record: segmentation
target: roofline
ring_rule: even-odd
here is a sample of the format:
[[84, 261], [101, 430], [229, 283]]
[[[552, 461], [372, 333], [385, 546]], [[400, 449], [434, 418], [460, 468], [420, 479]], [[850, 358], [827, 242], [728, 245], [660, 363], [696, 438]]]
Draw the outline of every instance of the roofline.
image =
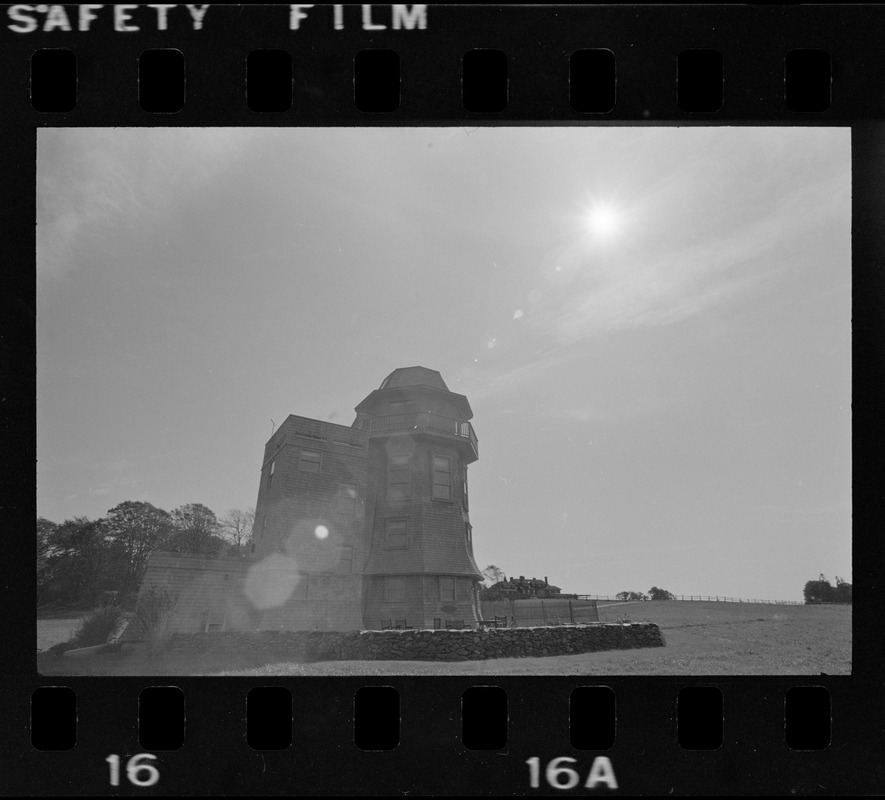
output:
[[354, 411], [359, 413], [359, 409], [379, 392], [396, 392], [416, 388], [420, 388], [462, 399], [466, 405], [469, 413], [468, 419], [473, 419], [473, 413], [467, 396], [462, 394], [453, 392], [448, 389], [443, 390], [427, 384], [412, 384], [408, 386], [396, 387], [384, 389], [375, 389], [358, 404], [354, 407]]

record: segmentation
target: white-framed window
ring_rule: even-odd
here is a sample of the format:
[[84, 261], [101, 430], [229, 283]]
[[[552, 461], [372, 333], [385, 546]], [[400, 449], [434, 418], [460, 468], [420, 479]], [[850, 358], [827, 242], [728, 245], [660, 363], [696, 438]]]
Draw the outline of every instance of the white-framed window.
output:
[[318, 473], [320, 468], [321, 455], [320, 453], [302, 450], [299, 457], [298, 470], [313, 473]]
[[433, 462], [432, 491], [432, 499], [451, 500], [452, 471], [451, 458], [443, 456], [439, 456], [433, 455]]
[[272, 485], [275, 468], [275, 460], [271, 460], [268, 470], [267, 479], [266, 489], [269, 491]]
[[390, 519], [386, 521], [386, 549], [408, 549], [408, 541], [407, 520], [403, 519]]
[[469, 437], [470, 427], [468, 422], [461, 422], [460, 425], [460, 435], [464, 437]]
[[408, 499], [411, 495], [410, 488], [411, 476], [410, 459], [410, 455], [390, 455], [388, 463], [388, 481], [387, 496], [388, 500]]
[[388, 576], [385, 580], [385, 601], [390, 602], [400, 602], [404, 601], [404, 578], [399, 576]]
[[439, 576], [439, 591], [440, 601], [445, 602], [454, 602], [455, 598], [455, 578], [453, 577]]

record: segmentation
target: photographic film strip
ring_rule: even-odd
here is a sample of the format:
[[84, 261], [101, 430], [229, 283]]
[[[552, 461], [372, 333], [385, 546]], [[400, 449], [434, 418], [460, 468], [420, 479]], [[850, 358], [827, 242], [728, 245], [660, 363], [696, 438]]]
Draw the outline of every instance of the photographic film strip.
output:
[[[149, 794], [232, 795], [876, 794], [883, 791], [883, 628], [876, 591], [882, 582], [883, 298], [885, 147], [885, 9], [880, 6], [104, 5], [15, 4], [2, 12], [4, 229], [7, 254], [4, 318], [7, 548], [2, 568], [4, 634], [0, 788], [7, 795]], [[509, 179], [483, 193], [501, 206], [489, 219], [507, 218], [522, 180], [540, 180], [549, 154], [563, 148], [551, 185], [570, 186], [569, 160], [589, 134], [626, 140], [652, 130], [676, 137], [700, 131], [843, 131], [839, 154], [850, 173], [850, 217], [840, 231], [850, 245], [851, 368], [839, 374], [851, 384], [850, 509], [853, 606], [820, 606], [842, 615], [848, 662], [834, 674], [827, 659], [836, 646], [825, 623], [800, 642], [802, 653], [767, 670], [752, 638], [724, 658], [668, 649], [699, 617], [661, 621], [663, 648], [635, 639], [661, 603], [646, 598], [550, 599], [556, 575], [531, 585], [545, 617], [521, 626], [511, 598], [483, 614], [475, 578], [459, 584], [463, 572], [387, 566], [326, 522], [311, 528], [311, 555], [336, 540], [336, 566], [317, 568], [291, 591], [313, 610], [301, 648], [316, 647], [289, 667], [237, 671], [212, 643], [186, 663], [148, 652], [132, 667], [138, 636], [74, 653], [35, 652], [35, 640], [57, 607], [41, 596], [31, 531], [42, 483], [56, 480], [55, 441], [76, 434], [74, 418], [36, 404], [52, 396], [56, 410], [85, 403], [75, 386], [121, 379], [87, 358], [68, 369], [72, 396], [63, 403], [41, 358], [65, 340], [43, 291], [69, 295], [70, 314], [89, 319], [91, 303], [80, 302], [64, 260], [84, 244], [76, 236], [121, 199], [95, 200], [79, 215], [54, 214], [52, 238], [41, 241], [40, 226], [75, 179], [85, 199], [124, 179], [114, 142], [138, 129], [146, 138], [131, 141], [151, 155], [130, 194], [144, 182], [196, 195], [179, 226], [195, 228], [187, 268], [154, 287], [175, 310], [155, 321], [165, 349], [187, 351], [191, 341], [160, 330], [186, 312], [173, 295], [190, 283], [223, 281], [211, 219], [222, 212], [216, 183], [184, 185], [175, 137], [187, 133], [201, 169], [220, 172], [229, 150], [199, 143], [202, 131], [283, 136], [280, 154], [303, 147], [362, 166], [363, 236], [384, 238], [393, 265], [405, 260], [405, 242], [426, 241], [427, 271], [360, 271], [366, 243], [338, 241], [345, 222], [327, 216], [321, 246], [350, 264], [326, 286], [309, 265], [319, 250], [287, 263], [255, 291], [272, 314], [288, 319], [307, 312], [281, 301], [284, 274], [319, 305], [329, 301], [328, 325], [282, 349], [311, 349], [336, 327], [357, 362], [382, 330], [400, 345], [414, 330], [396, 327], [397, 315], [436, 314], [431, 295], [453, 298], [446, 330], [435, 352], [390, 348], [423, 364], [445, 352], [450, 333], [476, 311], [468, 271], [446, 272], [505, 228], [460, 227], [427, 207], [423, 232], [389, 223], [386, 210], [421, 205], [430, 181], [446, 183], [450, 208], [469, 205], [495, 159]], [[451, 500], [469, 558], [520, 561], [519, 539], [509, 556], [483, 548], [481, 483], [472, 484], [469, 508], [457, 454], [477, 446], [469, 420], [444, 430], [442, 412], [397, 407], [383, 425], [452, 440], [451, 450], [427, 450], [427, 516]], [[205, 611], [187, 634], [247, 650], [305, 632], [248, 593], [264, 545], [222, 575], [216, 565], [199, 567], [254, 599], [246, 616]], [[558, 505], [549, 529], [536, 534], [567, 563], [599, 576], [612, 556], [591, 543], [604, 521], [587, 521], [579, 545]], [[500, 136], [455, 180], [451, 161], [418, 175], [415, 132], [426, 131], [426, 153], [446, 134]], [[372, 535], [388, 565], [421, 547], [425, 565], [437, 556], [429, 522], [411, 539], [412, 511], [399, 510]], [[267, 198], [264, 242], [280, 224], [295, 243], [301, 222], [287, 222], [269, 154], [243, 175], [243, 191]], [[115, 454], [132, 461], [132, 443], [159, 412], [137, 399], [142, 383], [130, 377], [132, 403], [123, 420], [111, 403], [100, 411], [113, 425]], [[828, 232], [798, 190], [788, 209], [802, 247], [778, 253], [797, 273]], [[465, 643], [441, 656], [357, 657], [350, 637]], [[746, 598], [676, 596], [663, 604], [757, 609], [734, 630], [809, 608], [790, 584], [794, 606], [746, 605]], [[360, 514], [375, 481], [370, 453], [364, 478], [336, 479], [336, 513]], [[205, 397], [209, 439], [239, 437], [219, 386]], [[333, 458], [305, 440], [290, 474], [308, 486]], [[395, 455], [385, 496], [371, 508], [417, 500], [415, 479], [390, 478], [412, 456]], [[473, 402], [480, 439], [488, 424], [481, 411], [488, 389], [479, 372], [445, 391]], [[396, 303], [363, 316], [343, 298], [386, 282]], [[730, 549], [713, 556], [687, 539], [677, 544], [698, 575], [728, 562]], [[185, 240], [177, 233], [162, 241], [146, 227], [141, 246], [159, 263]], [[560, 359], [584, 324], [577, 316], [555, 330], [566, 344], [539, 351], [539, 361]], [[561, 246], [545, 280], [566, 295], [574, 278]], [[798, 534], [770, 551], [785, 564], [820, 541]], [[324, 198], [331, 173], [307, 167], [290, 177]], [[378, 435], [381, 423], [361, 406], [346, 438]], [[261, 493], [290, 479], [268, 454], [261, 471]], [[533, 650], [506, 650], [522, 630], [554, 631]], [[46, 287], [40, 260], [57, 262], [69, 288]], [[553, 190], [538, 199], [530, 227], [549, 224]], [[811, 312], [780, 297], [769, 306], [786, 321]], [[495, 262], [495, 291], [506, 297], [517, 273]], [[335, 620], [352, 585], [360, 624]], [[267, 387], [304, 366], [294, 358], [266, 372]], [[488, 359], [506, 349], [492, 323], [481, 347]], [[514, 325], [544, 305], [539, 293], [511, 311]], [[546, 402], [564, 414], [568, 386], [551, 383]], [[608, 238], [621, 222], [596, 214], [591, 235]], [[538, 509], [561, 501], [548, 483], [532, 489]], [[99, 141], [85, 166], [67, 136]], [[133, 207], [133, 218], [150, 218], [166, 201], [161, 196]], [[122, 233], [112, 213], [91, 254]], [[591, 663], [619, 646], [624, 660], [602, 672]], [[193, 329], [216, 324], [205, 307], [191, 305]], [[619, 645], [576, 644], [609, 627]], [[329, 450], [344, 462], [358, 444], [338, 439]], [[100, 514], [115, 490], [89, 486]], [[796, 341], [797, 356], [813, 364], [816, 345]], [[659, 328], [684, 313], [675, 305], [651, 322]], [[55, 158], [51, 187], [38, 171], [43, 157]], [[749, 162], [741, 180], [761, 184], [767, 177]], [[604, 317], [617, 292], [583, 311]], [[219, 323], [217, 352], [238, 347]], [[128, 277], [128, 293], [148, 293], [146, 278]], [[505, 643], [497, 658], [480, 649], [492, 640]], [[590, 399], [570, 419], [593, 419]], [[339, 185], [343, 205], [356, 189], [346, 179]], [[395, 371], [366, 401], [389, 392]], [[408, 606], [413, 577], [424, 598]], [[186, 421], [167, 419], [163, 426], [181, 434]], [[563, 591], [593, 590], [576, 577]], [[515, 459], [554, 463], [525, 450]], [[788, 159], [786, 138], [770, 164]], [[271, 434], [290, 437], [291, 417]], [[765, 235], [776, 241], [782, 224], [779, 217]], [[258, 581], [284, 580], [277, 566]], [[320, 666], [360, 662], [362, 671]], [[138, 485], [138, 498], [151, 501], [151, 486]], [[73, 472], [90, 470], [88, 449]], [[785, 648], [792, 629], [785, 621], [779, 629]], [[670, 236], [650, 221], [647, 236]], [[109, 288], [95, 304], [119, 297]], [[612, 316], [610, 329], [631, 328]], [[583, 149], [608, 146], [590, 138]]]

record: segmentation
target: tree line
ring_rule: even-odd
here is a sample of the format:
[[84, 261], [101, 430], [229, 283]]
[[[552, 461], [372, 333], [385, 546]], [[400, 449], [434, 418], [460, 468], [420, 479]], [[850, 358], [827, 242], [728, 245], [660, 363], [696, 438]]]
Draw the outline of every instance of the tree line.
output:
[[826, 579], [824, 575], [820, 574], [817, 580], [806, 582], [803, 592], [805, 604], [834, 603], [852, 603], [852, 585], [839, 576], [835, 577], [836, 585], [834, 586]]
[[37, 607], [51, 605], [70, 606], [95, 604], [110, 593], [121, 603], [136, 596], [151, 554], [159, 550], [215, 557], [223, 555], [244, 556], [250, 551], [255, 509], [229, 511], [221, 520], [208, 507], [197, 503], [185, 504], [169, 512], [142, 501], [126, 501], [109, 510], [104, 518], [93, 520], [81, 515], [57, 524], [40, 516], [37, 521]]
[[675, 595], [666, 590], [653, 586], [647, 593], [631, 591], [624, 591], [620, 592], [616, 595], [616, 599], [626, 601], [634, 601], [639, 600], [643, 601], [652, 600], [670, 600], [675, 599]]

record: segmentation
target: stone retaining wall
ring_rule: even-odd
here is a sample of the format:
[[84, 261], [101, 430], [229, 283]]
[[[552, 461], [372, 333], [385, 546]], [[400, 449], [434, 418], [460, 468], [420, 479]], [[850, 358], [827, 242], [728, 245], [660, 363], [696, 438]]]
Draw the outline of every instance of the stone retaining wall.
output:
[[335, 632], [315, 631], [213, 632], [174, 636], [172, 650], [195, 652], [254, 652], [289, 656], [298, 661], [359, 660], [397, 660], [452, 661], [521, 657], [538, 657], [622, 649], [665, 646], [659, 627], [653, 623], [611, 624], [596, 623], [587, 625], [481, 630], [403, 630]]

